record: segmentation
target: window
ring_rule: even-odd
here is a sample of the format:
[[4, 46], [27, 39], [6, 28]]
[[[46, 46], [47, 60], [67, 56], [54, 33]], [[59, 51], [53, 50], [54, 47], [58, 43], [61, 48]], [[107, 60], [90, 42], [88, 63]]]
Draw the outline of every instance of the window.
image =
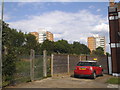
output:
[[109, 19], [110, 20], [114, 20], [114, 16], [110, 16]]
[[76, 65], [79, 66], [96, 66], [98, 64], [95, 62], [80, 62]]
[[118, 18], [120, 18], [120, 12], [118, 12]]

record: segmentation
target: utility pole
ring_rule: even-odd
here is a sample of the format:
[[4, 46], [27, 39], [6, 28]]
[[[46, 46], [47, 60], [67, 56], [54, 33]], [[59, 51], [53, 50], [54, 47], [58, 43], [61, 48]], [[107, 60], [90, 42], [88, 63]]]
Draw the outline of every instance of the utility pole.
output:
[[3, 24], [3, 14], [4, 4], [4, 0], [2, 0], [1, 10], [1, 14], [0, 27], [0, 89], [2, 89], [2, 36]]

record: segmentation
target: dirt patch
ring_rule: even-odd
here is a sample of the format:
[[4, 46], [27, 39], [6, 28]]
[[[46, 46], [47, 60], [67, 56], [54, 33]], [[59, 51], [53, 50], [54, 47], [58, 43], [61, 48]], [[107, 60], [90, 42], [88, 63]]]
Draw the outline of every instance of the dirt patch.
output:
[[64, 75], [66, 76], [59, 76], [48, 78], [42, 80], [30, 82], [29, 83], [25, 83], [14, 86], [10, 86], [7, 88], [107, 88], [108, 84], [106, 83], [105, 83], [107, 79], [108, 79], [113, 76], [108, 75], [105, 75], [101, 77], [97, 77], [94, 81], [94, 79], [84, 78], [75, 78], [68, 75]]

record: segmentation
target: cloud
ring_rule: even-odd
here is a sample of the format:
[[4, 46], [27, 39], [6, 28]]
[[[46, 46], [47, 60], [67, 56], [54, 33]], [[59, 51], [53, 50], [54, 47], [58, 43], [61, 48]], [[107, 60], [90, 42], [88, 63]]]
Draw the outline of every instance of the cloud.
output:
[[88, 8], [92, 9], [96, 7], [92, 5], [88, 7]]
[[100, 9], [95, 10], [98, 12], [99, 12], [102, 10]]
[[104, 31], [108, 32], [109, 28], [108, 24], [102, 23], [98, 25], [96, 25], [93, 29], [93, 31], [100, 32]]
[[11, 18], [11, 16], [6, 14], [3, 16], [3, 19], [4, 21], [12, 19]]
[[[54, 11], [45, 13], [41, 15], [35, 16], [29, 16], [27, 19], [14, 22], [8, 22], [10, 25], [10, 27], [15, 28], [21, 30], [25, 32], [37, 31], [40, 28], [46, 28], [51, 32], [54, 34], [55, 40], [64, 39], [70, 41], [68, 42], [79, 41], [87, 45], [87, 37], [92, 36], [98, 34], [103, 36], [107, 36], [108, 38], [108, 27], [107, 18], [104, 18], [99, 15], [95, 15], [90, 12], [91, 11], [86, 10], [82, 10], [75, 13], [71, 13], [60, 11]], [[108, 43], [108, 40], [107, 41]]]

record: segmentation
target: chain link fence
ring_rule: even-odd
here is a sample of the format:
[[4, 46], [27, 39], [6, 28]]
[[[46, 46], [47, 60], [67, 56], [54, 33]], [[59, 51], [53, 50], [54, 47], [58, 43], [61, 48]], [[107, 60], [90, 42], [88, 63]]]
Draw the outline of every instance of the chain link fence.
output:
[[47, 70], [47, 77], [51, 77], [51, 56], [47, 56], [47, 64], [46, 62]]
[[76, 64], [80, 61], [88, 59], [89, 60], [94, 60], [94, 58], [97, 58], [97, 60], [102, 66], [104, 70], [104, 73], [108, 73], [108, 69], [107, 56], [100, 57], [90, 56], [71, 55], [63, 54], [52, 54], [51, 56], [47, 56], [47, 52], [45, 50], [43, 54], [44, 55], [35, 55], [35, 51], [33, 50], [31, 50], [31, 54], [29, 55], [21, 55], [17, 57], [17, 60], [15, 64], [16, 68], [16, 73], [15, 71], [13, 78], [12, 76], [12, 81], [7, 80], [11, 83], [9, 84], [12, 84], [13, 85], [21, 83], [26, 82], [37, 80], [39, 80], [45, 77], [54, 76], [54, 75], [67, 74], [73, 74]]
[[43, 55], [35, 55], [34, 62], [34, 80], [38, 80], [43, 78]]
[[18, 58], [18, 61], [17, 59], [15, 66], [16, 64], [16, 72], [15, 72], [13, 77], [12, 84], [16, 84], [24, 82], [27, 82], [31, 80], [30, 75], [30, 56], [28, 55], [22, 55], [16, 58]]
[[[51, 76], [51, 67], [50, 69], [51, 65], [50, 66], [51, 62], [51, 58], [52, 57], [48, 56], [47, 55], [45, 52], [43, 55], [39, 55], [35, 55], [35, 51], [33, 50], [32, 49], [30, 55], [21, 55], [17, 56], [17, 58], [15, 62], [15, 71], [13, 75], [12, 79], [5, 80], [4, 78], [8, 77], [6, 76], [3, 77], [3, 81], [1, 82], [3, 82], [3, 86], [11, 85], [15, 85], [20, 83], [31, 82], [29, 81], [39, 80], [45, 77], [49, 76]], [[45, 56], [44, 54], [45, 54], [46, 54]], [[46, 76], [45, 75], [46, 73]]]
[[91, 56], [81, 55], [83, 56], [78, 55], [74, 55], [60, 54], [53, 54], [51, 60], [51, 75], [53, 76], [61, 74], [73, 74], [75, 67], [79, 61], [94, 60], [96, 60], [101, 66], [102, 64], [102, 66], [104, 70], [104, 74], [108, 74], [108, 57], [106, 56], [101, 56], [103, 57], [99, 56]]
[[52, 73], [51, 72], [52, 76], [60, 74], [68, 74], [73, 73], [74, 68], [75, 70], [75, 65], [80, 61], [80, 57], [77, 55], [68, 55], [64, 54], [66, 55], [62, 54], [54, 54], [52, 59], [51, 59], [52, 61], [51, 65], [52, 65], [51, 69], [53, 70], [51, 71]]

